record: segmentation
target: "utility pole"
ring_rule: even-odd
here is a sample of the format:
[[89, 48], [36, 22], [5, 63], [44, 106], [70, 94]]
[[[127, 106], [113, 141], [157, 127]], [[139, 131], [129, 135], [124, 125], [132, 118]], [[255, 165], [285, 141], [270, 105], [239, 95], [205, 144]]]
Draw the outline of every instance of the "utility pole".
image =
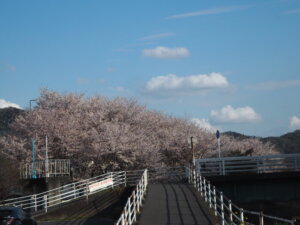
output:
[[45, 142], [46, 146], [46, 150], [45, 163], [45, 168], [46, 178], [49, 177], [49, 169], [48, 154], [48, 139], [46, 135], [46, 144]]
[[33, 137], [32, 140], [32, 178], [34, 179], [38, 178], [36, 176], [36, 172], [35, 157], [35, 141]]

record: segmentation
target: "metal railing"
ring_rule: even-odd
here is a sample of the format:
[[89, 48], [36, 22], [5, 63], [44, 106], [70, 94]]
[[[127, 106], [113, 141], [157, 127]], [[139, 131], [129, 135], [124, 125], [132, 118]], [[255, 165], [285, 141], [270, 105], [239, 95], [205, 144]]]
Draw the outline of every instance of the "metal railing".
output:
[[0, 201], [0, 206], [7, 205], [21, 207], [28, 210], [35, 212], [43, 210], [47, 212], [48, 208], [55, 206], [81, 198], [87, 198], [88, 200], [89, 195], [111, 188], [126, 184], [126, 171], [121, 171], [119, 172], [112, 172], [108, 173], [88, 179], [66, 185], [44, 192], [27, 196]]
[[20, 169], [20, 177], [23, 179], [42, 178], [47, 177], [66, 176], [70, 176], [70, 160], [68, 159], [49, 159], [47, 164], [46, 161], [39, 161], [32, 163], [27, 163], [21, 164]]
[[146, 168], [143, 172], [141, 177], [139, 181], [136, 185], [136, 187], [129, 198], [128, 199], [122, 213], [120, 217], [116, 223], [116, 225], [131, 225], [135, 223], [137, 219], [137, 215], [140, 211], [140, 209], [142, 205], [142, 201], [146, 192], [147, 187], [148, 183], [148, 172]]
[[[221, 220], [221, 225], [258, 225], [264, 225], [266, 220], [270, 221], [279, 223], [283, 223], [287, 224], [294, 225], [296, 221], [292, 220], [285, 219], [263, 214], [262, 212], [257, 212], [253, 211], [245, 210], [232, 203], [230, 199], [228, 198], [205, 178], [197, 171], [189, 168], [186, 168], [188, 172], [188, 177], [189, 183], [193, 185], [203, 198], [208, 205], [210, 209], [214, 211], [215, 216], [218, 216]], [[247, 220], [245, 214], [248, 214]]]
[[[165, 182], [163, 181], [170, 182], [180, 182], [184, 179], [187, 178], [186, 170], [184, 166], [180, 166], [176, 167], [171, 167], [151, 168], [147, 169], [148, 171], [148, 183]], [[142, 175], [144, 171], [145, 170], [133, 170], [131, 171], [126, 171], [127, 177], [127, 184], [131, 185], [135, 185]]]
[[206, 176], [211, 176], [226, 175], [242, 173], [266, 173], [281, 172], [296, 171], [300, 171], [300, 154], [282, 154], [278, 155], [252, 156], [233, 157], [217, 158], [196, 159], [196, 169]]

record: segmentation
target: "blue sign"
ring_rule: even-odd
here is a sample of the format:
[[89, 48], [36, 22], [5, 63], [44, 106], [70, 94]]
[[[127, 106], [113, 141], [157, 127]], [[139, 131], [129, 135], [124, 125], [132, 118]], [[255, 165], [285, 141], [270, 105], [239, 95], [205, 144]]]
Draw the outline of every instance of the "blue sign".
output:
[[218, 129], [216, 132], [216, 136], [218, 140], [220, 137], [220, 133]]

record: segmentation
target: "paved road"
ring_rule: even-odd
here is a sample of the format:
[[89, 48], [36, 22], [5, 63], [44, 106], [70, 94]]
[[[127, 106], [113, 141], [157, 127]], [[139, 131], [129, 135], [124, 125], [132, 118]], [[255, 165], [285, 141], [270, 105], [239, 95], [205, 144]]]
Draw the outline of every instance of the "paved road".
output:
[[193, 190], [193, 188], [188, 185], [184, 184], [150, 184], [149, 187], [148, 192], [142, 212], [139, 224], [142, 225], [214, 225], [216, 224], [211, 217], [206, 208], [203, 204], [197, 197]]

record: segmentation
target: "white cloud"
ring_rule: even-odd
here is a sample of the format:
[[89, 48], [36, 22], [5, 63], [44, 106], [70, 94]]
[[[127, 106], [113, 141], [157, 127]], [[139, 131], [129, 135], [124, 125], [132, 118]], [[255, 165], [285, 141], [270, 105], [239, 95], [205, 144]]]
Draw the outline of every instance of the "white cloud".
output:
[[188, 57], [190, 54], [189, 50], [183, 47], [168, 48], [163, 46], [158, 46], [158, 47], [151, 49], [144, 49], [143, 52], [143, 56], [148, 57], [163, 59], [172, 59]]
[[300, 8], [297, 9], [286, 11], [285, 10], [284, 14], [296, 14], [300, 13]]
[[174, 36], [176, 34], [169, 32], [165, 32], [167, 33], [162, 33], [149, 35], [141, 38], [139, 40], [143, 41], [146, 40], [153, 40], [166, 37]]
[[191, 123], [193, 123], [200, 128], [212, 133], [216, 132], [217, 128], [211, 125], [208, 119], [204, 119], [194, 118], [190, 120], [193, 122]]
[[20, 106], [14, 103], [9, 102], [3, 99], [0, 99], [0, 108], [4, 108], [11, 107], [22, 109]]
[[82, 77], [78, 77], [76, 80], [77, 84], [83, 85], [96, 84], [101, 84], [105, 83], [105, 80], [101, 78], [90, 78]]
[[290, 118], [290, 128], [293, 129], [300, 129], [300, 118], [296, 116], [294, 116]]
[[174, 19], [190, 17], [200, 16], [207, 15], [220, 14], [227, 13], [244, 9], [249, 8], [249, 6], [231, 6], [227, 7], [222, 7], [209, 9], [197, 11], [180, 14], [170, 16], [165, 19]]
[[206, 74], [192, 75], [183, 77], [179, 77], [173, 74], [161, 76], [154, 77], [146, 83], [146, 92], [154, 92], [160, 94], [178, 94], [176, 95], [188, 94], [214, 88], [225, 88], [229, 86], [226, 77], [219, 73], [212, 73], [208, 75]]
[[253, 85], [246, 87], [251, 90], [266, 91], [281, 89], [287, 88], [300, 86], [300, 80], [283, 80], [281, 81], [273, 81], [262, 83], [260, 83]]
[[106, 70], [106, 72], [111, 73], [116, 71], [116, 68], [114, 67], [108, 67]]
[[261, 119], [260, 115], [256, 113], [254, 109], [249, 106], [237, 108], [236, 109], [231, 106], [232, 105], [228, 105], [224, 107], [219, 111], [215, 110], [211, 110], [210, 116], [214, 121], [224, 123], [235, 123], [254, 122], [258, 121]]

